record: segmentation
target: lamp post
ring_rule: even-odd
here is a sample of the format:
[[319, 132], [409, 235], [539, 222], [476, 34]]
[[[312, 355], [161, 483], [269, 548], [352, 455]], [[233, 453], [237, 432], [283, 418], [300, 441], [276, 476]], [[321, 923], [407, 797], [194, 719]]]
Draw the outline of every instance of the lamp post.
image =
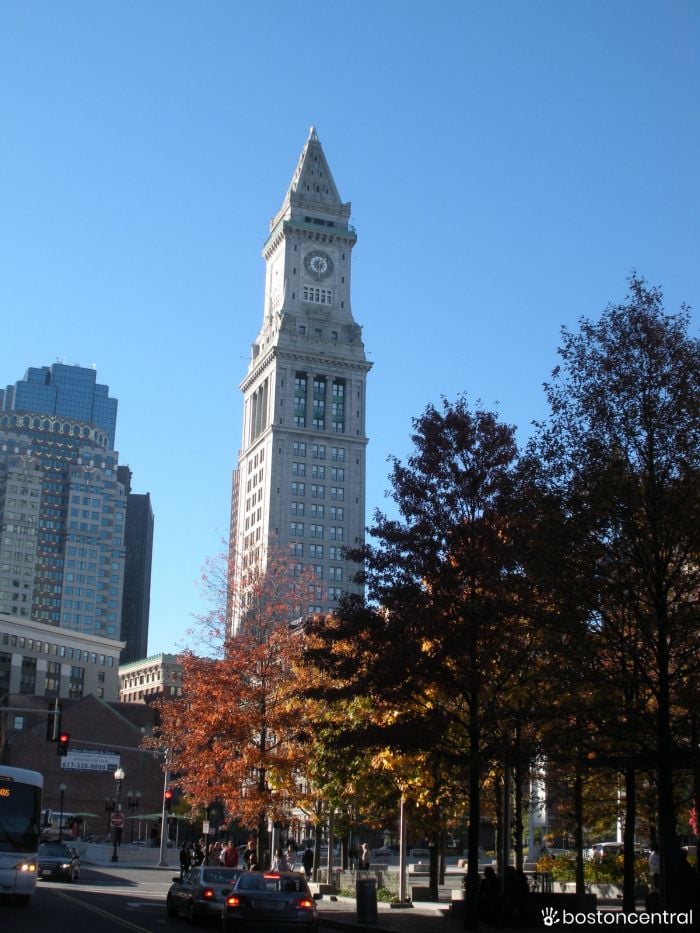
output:
[[139, 808], [141, 793], [139, 790], [134, 794], [130, 791], [128, 791], [127, 798], [127, 806], [130, 813], [131, 830], [130, 833], [130, 842], [133, 843], [134, 833], [134, 813]]
[[124, 770], [119, 766], [114, 773], [114, 779], [116, 783], [115, 806], [115, 811], [112, 817], [113, 829], [113, 852], [111, 862], [118, 862], [118, 857], [117, 850], [119, 838], [121, 831], [121, 827], [117, 826], [115, 821], [121, 809], [120, 802], [121, 790], [121, 786], [125, 776]]
[[115, 808], [115, 803], [114, 799], [110, 799], [109, 797], [105, 797], [105, 810], [107, 814], [107, 834], [109, 835], [110, 830], [111, 826], [111, 815]]
[[64, 800], [66, 789], [66, 784], [62, 783], [59, 785], [60, 797], [60, 813], [59, 836], [59, 842], [62, 842], [63, 838], [64, 807]]

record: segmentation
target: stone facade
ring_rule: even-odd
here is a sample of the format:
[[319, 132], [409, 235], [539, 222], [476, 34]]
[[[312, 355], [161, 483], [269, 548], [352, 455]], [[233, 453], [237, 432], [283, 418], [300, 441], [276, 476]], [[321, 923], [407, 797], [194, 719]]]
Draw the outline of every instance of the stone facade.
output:
[[120, 688], [119, 700], [126, 703], [149, 702], [158, 697], [176, 697], [182, 694], [182, 667], [175, 655], [162, 653], [120, 666], [119, 671]]
[[119, 693], [119, 658], [124, 642], [92, 635], [85, 635], [55, 626], [0, 613], [0, 697], [7, 693], [78, 699], [89, 694], [108, 701], [117, 701]]
[[[366, 358], [360, 328], [352, 316], [350, 291], [352, 250], [358, 237], [349, 222], [350, 205], [340, 199], [316, 131], [312, 128], [280, 210], [270, 223], [270, 232], [262, 253], [267, 265], [262, 326], [253, 346], [248, 371], [240, 386], [244, 396], [243, 437], [233, 484], [231, 535], [231, 552], [235, 579], [240, 581], [249, 563], [264, 565], [268, 549], [274, 546], [289, 554], [298, 574], [311, 573], [317, 582], [303, 611], [322, 612], [332, 610], [343, 592], [360, 590], [353, 578], [356, 567], [345, 558], [343, 550], [363, 545], [365, 524], [366, 378], [371, 364]], [[239, 610], [232, 607], [230, 614], [235, 629]]]

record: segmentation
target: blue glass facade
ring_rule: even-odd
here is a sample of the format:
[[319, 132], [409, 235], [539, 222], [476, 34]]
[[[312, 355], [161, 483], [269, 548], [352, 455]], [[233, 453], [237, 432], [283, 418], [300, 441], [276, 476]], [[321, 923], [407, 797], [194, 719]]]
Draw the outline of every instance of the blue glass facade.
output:
[[118, 401], [109, 397], [108, 386], [96, 383], [96, 370], [88, 368], [57, 363], [49, 367], [29, 368], [24, 378], [0, 393], [0, 411], [32, 412], [56, 415], [78, 420], [101, 427], [108, 435], [110, 447], [114, 448]]
[[95, 370], [55, 363], [52, 367], [30, 368], [23, 379], [0, 393], [0, 612], [35, 620], [85, 633], [114, 638], [121, 637], [127, 541], [126, 534], [128, 490], [118, 476], [118, 454], [114, 449], [117, 400], [109, 397], [109, 387], [97, 384]]

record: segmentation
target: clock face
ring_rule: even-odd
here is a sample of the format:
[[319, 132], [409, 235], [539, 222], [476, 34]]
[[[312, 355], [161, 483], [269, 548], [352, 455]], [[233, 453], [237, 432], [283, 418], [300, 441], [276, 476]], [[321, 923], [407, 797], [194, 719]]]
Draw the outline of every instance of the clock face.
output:
[[333, 263], [330, 256], [325, 252], [318, 250], [313, 250], [305, 255], [304, 263], [307, 270], [318, 280], [326, 278], [333, 272]]

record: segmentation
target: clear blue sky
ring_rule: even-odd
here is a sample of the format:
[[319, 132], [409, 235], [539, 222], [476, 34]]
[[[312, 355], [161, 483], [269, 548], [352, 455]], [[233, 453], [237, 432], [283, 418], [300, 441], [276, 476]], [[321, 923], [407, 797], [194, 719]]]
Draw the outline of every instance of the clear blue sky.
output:
[[133, 470], [135, 491], [151, 493], [156, 518], [149, 653], [175, 650], [202, 604], [197, 582], [204, 559], [217, 553], [228, 530], [231, 474], [241, 439], [241, 397], [238, 389], [262, 315], [264, 267], [260, 251], [312, 124], [316, 126], [342, 198], [351, 201], [359, 239], [354, 252], [353, 309], [374, 366], [368, 383], [368, 513], [387, 506], [387, 455], [408, 453], [411, 422], [428, 404], [466, 392], [517, 425], [522, 440], [545, 410], [542, 385], [554, 364], [560, 328], [624, 298], [632, 269], [663, 288], [668, 311], [685, 301], [699, 308], [700, 4], [696, 0], [552, 2], [371, 0], [317, 3], [247, 0], [0, 0], [0, 384], [14, 383], [30, 367], [63, 361], [91, 365], [118, 400], [117, 449]]

